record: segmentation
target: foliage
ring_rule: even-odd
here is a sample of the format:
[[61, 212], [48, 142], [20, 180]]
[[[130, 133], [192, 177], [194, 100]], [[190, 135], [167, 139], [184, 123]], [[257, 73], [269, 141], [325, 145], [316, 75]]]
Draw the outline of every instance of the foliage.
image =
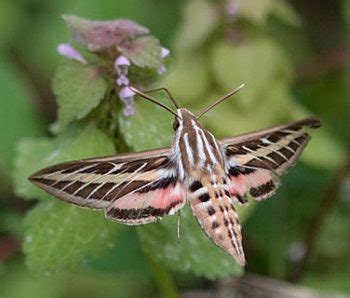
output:
[[[1, 80], [0, 123], [2, 128], [0, 148], [0, 243], [10, 235], [21, 241], [23, 255], [18, 255], [0, 264], [0, 297], [97, 297], [101, 296], [122, 297], [154, 296], [156, 290], [164, 296], [178, 296], [177, 287], [203, 287], [200, 281], [213, 280], [240, 275], [244, 272], [224, 253], [207, 239], [187, 207], [181, 212], [181, 238], [177, 239], [177, 216], [167, 217], [159, 222], [140, 227], [125, 227], [106, 220], [101, 212], [79, 209], [59, 201], [30, 184], [26, 179], [30, 174], [46, 166], [70, 160], [170, 146], [173, 133], [171, 126], [172, 116], [161, 108], [139, 98], [126, 89], [130, 85], [146, 90], [155, 87], [167, 87], [183, 106], [198, 111], [242, 82], [247, 85], [235, 98], [220, 105], [208, 113], [201, 121], [219, 138], [253, 130], [308, 116], [320, 117], [324, 124], [323, 129], [312, 133], [312, 138], [299, 163], [282, 181], [282, 185], [273, 199], [238, 209], [243, 225], [244, 244], [249, 256], [247, 270], [283, 279], [287, 278], [299, 256], [295, 247], [303, 249], [306, 229], [319, 211], [324, 213], [321, 202], [345, 163], [349, 151], [349, 91], [347, 79], [350, 70], [344, 68], [308, 77], [308, 66], [320, 52], [308, 31], [321, 24], [309, 24], [307, 8], [296, 12], [286, 0], [244, 0], [142, 1], [70, 1], [50, 3], [40, 0], [30, 3], [3, 0], [4, 8], [0, 12], [0, 64]], [[349, 176], [346, 172], [334, 197], [338, 202], [319, 228], [314, 256], [300, 282], [308, 286], [325, 290], [349, 291], [347, 270], [338, 270], [350, 266], [349, 239]], [[57, 104], [57, 119], [53, 119], [49, 111], [53, 109], [46, 77], [52, 78], [52, 88]], [[340, 16], [350, 31], [350, 3], [344, 0]], [[64, 22], [72, 35], [71, 43], [64, 43], [63, 59], [58, 56], [55, 47], [69, 38]], [[161, 91], [152, 95], [171, 106]], [[65, 15], [61, 21], [58, 16], [66, 12], [75, 13], [89, 18]], [[164, 56], [163, 43], [171, 49], [170, 56]], [[44, 135], [49, 122], [54, 123]], [[116, 62], [122, 55], [124, 63]], [[114, 21], [95, 21], [110, 18]]]

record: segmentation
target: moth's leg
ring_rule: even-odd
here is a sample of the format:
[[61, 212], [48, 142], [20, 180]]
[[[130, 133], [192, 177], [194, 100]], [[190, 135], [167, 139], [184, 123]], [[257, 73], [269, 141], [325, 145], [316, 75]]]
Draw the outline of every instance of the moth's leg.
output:
[[177, 239], [180, 244], [180, 228], [181, 216], [181, 212], [180, 210], [176, 213], [178, 214], [177, 229]]

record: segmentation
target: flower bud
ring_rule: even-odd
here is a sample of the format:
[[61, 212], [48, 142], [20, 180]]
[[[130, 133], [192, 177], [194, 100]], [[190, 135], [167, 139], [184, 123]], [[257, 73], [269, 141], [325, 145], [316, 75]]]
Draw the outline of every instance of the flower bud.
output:
[[118, 75], [122, 75], [122, 74], [126, 75], [128, 74], [128, 70], [131, 64], [129, 59], [123, 55], [120, 55], [115, 61], [114, 66], [118, 74]]

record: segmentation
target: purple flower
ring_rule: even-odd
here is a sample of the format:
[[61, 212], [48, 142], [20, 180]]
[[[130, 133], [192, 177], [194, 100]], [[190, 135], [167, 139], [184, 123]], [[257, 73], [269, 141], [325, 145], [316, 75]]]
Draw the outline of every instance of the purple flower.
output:
[[123, 114], [126, 116], [130, 116], [134, 115], [136, 111], [135, 112], [135, 108], [133, 104], [129, 104], [127, 105], [126, 105], [123, 111]]
[[88, 63], [87, 62], [79, 52], [69, 43], [62, 43], [58, 45], [57, 50], [59, 54], [69, 59], [75, 60], [80, 62], [84, 64]]
[[122, 100], [127, 99], [131, 97], [133, 98], [135, 95], [135, 93], [128, 87], [122, 87], [120, 90], [119, 95], [121, 99]]
[[229, 0], [226, 5], [226, 11], [228, 18], [232, 19], [230, 20], [235, 20], [237, 15], [239, 11], [240, 6], [237, 0]]
[[126, 86], [129, 85], [129, 80], [126, 75], [122, 74], [121, 74], [116, 81], [116, 83], [118, 86], [122, 86], [122, 85]]
[[121, 100], [125, 105], [123, 112], [125, 116], [129, 116], [134, 115], [135, 111], [134, 102], [134, 98], [135, 94], [129, 87], [125, 86], [126, 87], [122, 87], [119, 92], [119, 96]]
[[164, 65], [160, 65], [162, 66], [159, 66], [158, 71], [157, 69], [158, 74], [162, 74], [166, 72], [167, 70], [165, 66]]
[[170, 50], [166, 48], [162, 47], [161, 50], [161, 57], [163, 58], [167, 57], [170, 53]]
[[118, 74], [118, 75], [122, 75], [122, 74], [126, 75], [128, 74], [128, 70], [131, 64], [129, 59], [123, 55], [120, 55], [115, 61], [114, 66]]

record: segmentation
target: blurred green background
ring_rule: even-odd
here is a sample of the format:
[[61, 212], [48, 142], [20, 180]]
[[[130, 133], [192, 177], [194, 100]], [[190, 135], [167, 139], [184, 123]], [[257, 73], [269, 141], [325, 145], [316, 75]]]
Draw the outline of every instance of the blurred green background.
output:
[[[88, 258], [88, 251], [71, 250], [70, 259], [81, 257], [74, 266], [51, 273], [40, 258], [47, 258], [48, 268], [58, 268], [61, 260], [53, 255], [56, 251], [63, 255], [69, 243], [52, 249], [50, 257], [45, 254], [45, 249], [35, 251], [28, 243], [29, 232], [51, 220], [51, 224], [58, 226], [66, 215], [65, 210], [55, 209], [55, 221], [47, 208], [48, 218], [36, 216], [44, 206], [21, 198], [23, 190], [18, 187], [26, 183], [22, 170], [31, 159], [39, 158], [51, 144], [39, 143], [44, 152], [29, 152], [24, 142], [36, 143], [35, 138], [50, 136], [49, 125], [55, 121], [57, 106], [51, 87], [55, 69], [64, 60], [56, 52], [57, 44], [69, 41], [72, 37], [59, 16], [64, 13], [74, 14], [91, 19], [129, 18], [147, 27], [171, 52], [171, 61], [167, 73], [160, 78], [154, 86], [167, 86], [177, 99], [187, 107], [197, 111], [243, 81], [247, 85], [239, 95], [218, 107], [203, 118], [203, 124], [220, 138], [309, 116], [320, 118], [324, 124], [321, 130], [311, 132], [313, 138], [298, 164], [282, 180], [282, 185], [274, 198], [239, 211], [243, 222], [243, 237], [248, 262], [246, 273], [292, 282], [325, 293], [337, 292], [350, 293], [350, 47], [350, 0], [306, 1], [251, 0], [214, 1], [204, 0], [182, 1], [160, 0], [126, 1], [104, 0], [49, 1], [41, 0], [2, 0], [0, 13], [0, 297], [145, 297], [164, 296], [175, 297], [183, 293], [218, 293], [228, 285], [224, 281], [238, 275], [238, 271], [220, 267], [225, 264], [217, 262], [215, 252], [206, 258], [196, 258], [197, 251], [185, 250], [187, 266], [166, 254], [164, 246], [170, 247], [173, 238], [162, 239], [161, 225], [153, 225], [137, 232], [132, 228], [126, 228], [119, 232], [114, 244], [106, 241], [105, 248]], [[125, 126], [125, 141], [135, 150], [158, 146], [150, 141], [144, 143], [137, 134], [140, 126], [150, 125], [158, 135], [163, 133], [156, 124], [163, 119], [150, 116], [145, 123], [137, 117], [128, 119], [132, 124]], [[76, 235], [95, 225], [95, 216], [79, 211], [74, 219], [88, 218], [80, 228], [66, 232]], [[164, 225], [175, 232], [176, 219], [166, 218]], [[171, 120], [160, 123], [167, 128], [165, 140], [171, 135]], [[140, 104], [137, 109], [147, 115], [147, 107]], [[27, 249], [21, 250], [25, 238], [27, 242]], [[108, 146], [100, 152], [111, 150]], [[64, 233], [56, 237], [67, 237]]]

